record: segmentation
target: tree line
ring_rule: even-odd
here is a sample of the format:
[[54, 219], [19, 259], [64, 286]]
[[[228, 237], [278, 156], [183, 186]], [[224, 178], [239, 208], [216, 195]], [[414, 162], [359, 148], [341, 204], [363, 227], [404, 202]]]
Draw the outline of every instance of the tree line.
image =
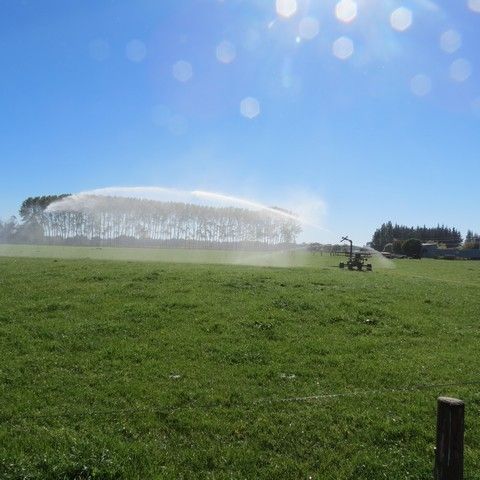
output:
[[134, 198], [87, 195], [75, 196], [64, 194], [28, 198], [23, 201], [19, 212], [21, 220], [14, 218], [0, 224], [0, 241], [7, 242], [68, 244], [81, 245], [111, 245], [214, 246], [250, 246], [269, 247], [295, 243], [298, 235], [301, 231], [301, 225], [290, 212], [277, 208], [278, 214], [270, 212], [231, 207], [216, 207], [177, 202], [167, 202]]
[[480, 236], [479, 234], [472, 231], [473, 230], [468, 230], [466, 236], [465, 235], [464, 248], [467, 249], [480, 249]]
[[442, 225], [438, 225], [435, 227], [429, 227], [423, 226], [411, 227], [395, 224], [390, 221], [381, 225], [374, 233], [372, 237], [371, 246], [377, 250], [383, 251], [387, 245], [392, 245], [394, 252], [402, 248], [401, 246], [407, 239], [416, 239], [424, 243], [430, 242], [439, 244], [447, 248], [456, 248], [462, 246], [465, 248], [479, 248], [479, 235], [470, 230], [468, 231], [464, 243], [461, 232], [453, 226], [453, 228]]

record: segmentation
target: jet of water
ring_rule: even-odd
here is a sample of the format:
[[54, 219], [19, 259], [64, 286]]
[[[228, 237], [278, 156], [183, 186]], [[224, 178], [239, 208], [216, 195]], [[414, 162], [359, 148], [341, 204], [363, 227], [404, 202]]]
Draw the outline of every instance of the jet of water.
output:
[[205, 205], [220, 204], [227, 206], [234, 206], [241, 207], [253, 210], [263, 211], [272, 216], [277, 216], [289, 219], [325, 232], [330, 232], [317, 224], [312, 222], [301, 215], [297, 215], [288, 211], [271, 207], [256, 201], [220, 193], [201, 190], [188, 191], [174, 188], [153, 186], [137, 186], [133, 187], [108, 187], [81, 192], [65, 198], [51, 204], [46, 211], [50, 211], [71, 210], [89, 208], [94, 208], [95, 196], [120, 197], [129, 197], [161, 201], [168, 201], [201, 204]]

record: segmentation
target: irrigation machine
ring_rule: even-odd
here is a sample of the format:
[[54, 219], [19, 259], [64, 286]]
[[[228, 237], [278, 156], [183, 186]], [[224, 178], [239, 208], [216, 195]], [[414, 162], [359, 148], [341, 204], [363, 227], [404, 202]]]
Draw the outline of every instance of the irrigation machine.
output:
[[341, 242], [350, 242], [349, 251], [344, 253], [349, 259], [345, 262], [340, 262], [339, 267], [343, 269], [363, 271], [372, 271], [372, 263], [367, 263], [371, 257], [371, 253], [353, 252], [353, 242], [347, 237], [342, 237]]

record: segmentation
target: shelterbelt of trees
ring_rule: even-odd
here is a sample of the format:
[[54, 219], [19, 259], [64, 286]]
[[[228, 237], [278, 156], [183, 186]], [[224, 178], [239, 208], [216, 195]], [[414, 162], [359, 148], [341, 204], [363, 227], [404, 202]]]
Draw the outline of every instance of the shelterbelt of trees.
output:
[[0, 240], [5, 242], [73, 244], [78, 245], [106, 244], [131, 245], [198, 246], [245, 245], [265, 247], [294, 244], [298, 235], [301, 231], [301, 224], [291, 212], [277, 208], [266, 210], [250, 210], [241, 208], [204, 206], [186, 203], [149, 200], [134, 198], [99, 196], [94, 195], [72, 196], [64, 194], [57, 195], [27, 198], [21, 205], [19, 222], [15, 217], [0, 224]]
[[383, 251], [386, 245], [404, 241], [410, 239], [416, 239], [424, 243], [429, 242], [437, 243], [443, 245], [447, 248], [454, 248], [462, 246], [465, 248], [480, 248], [480, 236], [471, 230], [468, 231], [464, 241], [461, 233], [458, 229], [449, 227], [443, 225], [429, 228], [425, 226], [421, 227], [411, 227], [395, 224], [390, 221], [385, 223], [374, 232], [372, 239], [371, 246], [377, 250]]

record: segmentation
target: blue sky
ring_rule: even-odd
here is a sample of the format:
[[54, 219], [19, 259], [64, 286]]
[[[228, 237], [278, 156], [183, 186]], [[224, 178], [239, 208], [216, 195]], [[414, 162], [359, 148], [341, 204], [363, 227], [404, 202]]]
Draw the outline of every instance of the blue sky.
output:
[[132, 0], [1, 1], [0, 6], [0, 164], [0, 218], [15, 214], [22, 199], [32, 195], [81, 191], [112, 186], [160, 186], [191, 190], [209, 190], [291, 208], [325, 204], [325, 213], [316, 208], [316, 221], [331, 232], [309, 231], [307, 239], [330, 240], [348, 233], [359, 243], [368, 241], [376, 226], [388, 219], [411, 225], [444, 223], [462, 229], [480, 229], [477, 203], [480, 163], [480, 0], [437, 2], [430, 0], [344, 0], [340, 3], [326, 0]]

